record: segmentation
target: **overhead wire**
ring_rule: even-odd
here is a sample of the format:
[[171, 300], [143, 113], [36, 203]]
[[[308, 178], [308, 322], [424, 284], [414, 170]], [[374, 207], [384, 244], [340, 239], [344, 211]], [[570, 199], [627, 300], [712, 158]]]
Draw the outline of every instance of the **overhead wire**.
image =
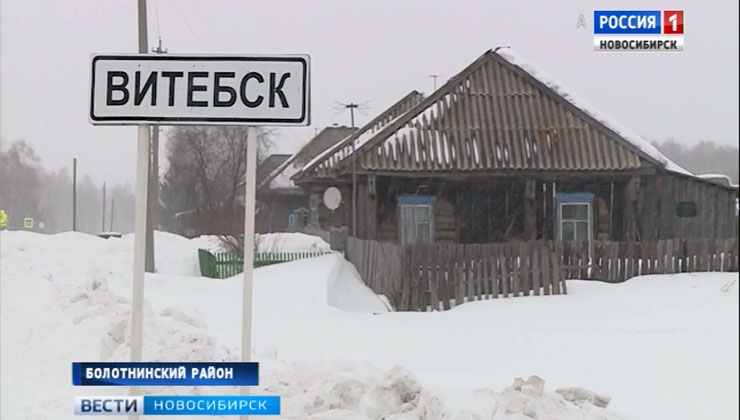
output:
[[226, 44], [223, 39], [215, 28], [212, 24], [210, 20], [205, 13], [202, 12], [197, 4], [199, 2], [196, 0], [191, 2], [194, 6], [197, 13], [206, 23], [218, 40], [222, 48], [226, 48]]
[[155, 17], [156, 27], [158, 39], [161, 39], [161, 33], [159, 17], [158, 12], [158, 0], [154, 0]]
[[171, 2], [175, 8], [176, 11], [191, 33], [198, 42], [202, 48], [205, 48], [205, 45], [188, 21], [182, 12], [177, 5], [177, 0], [172, 0]]

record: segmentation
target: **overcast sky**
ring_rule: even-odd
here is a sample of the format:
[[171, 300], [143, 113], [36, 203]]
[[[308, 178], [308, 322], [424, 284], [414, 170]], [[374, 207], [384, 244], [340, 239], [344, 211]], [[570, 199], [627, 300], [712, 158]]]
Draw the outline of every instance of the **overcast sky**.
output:
[[[307, 53], [312, 57], [312, 127], [282, 130], [277, 139], [279, 152], [293, 152], [317, 130], [333, 123], [350, 125], [347, 111], [338, 111], [336, 102], [367, 102], [366, 115], [357, 115], [361, 124], [413, 89], [429, 93], [433, 84], [430, 74], [439, 74], [438, 86], [488, 49], [508, 44], [608, 115], [654, 141], [672, 138], [689, 145], [705, 139], [724, 144], [738, 145], [738, 1], [651, 1], [649, 9], [684, 9], [685, 53], [597, 53], [593, 51], [592, 13], [594, 9], [646, 9], [644, 1], [468, 1], [392, 0], [350, 1], [148, 0], [149, 44], [155, 46], [159, 34], [170, 53], [237, 53], [250, 54]], [[3, 149], [18, 138], [31, 142], [47, 167], [54, 169], [69, 165], [76, 156], [80, 172], [93, 175], [100, 182], [134, 182], [135, 173], [136, 128], [130, 127], [93, 127], [87, 120], [90, 54], [97, 53], [135, 53], [137, 48], [136, 0], [1, 0], [0, 131]], [[587, 18], [589, 29], [576, 28], [580, 13]]]

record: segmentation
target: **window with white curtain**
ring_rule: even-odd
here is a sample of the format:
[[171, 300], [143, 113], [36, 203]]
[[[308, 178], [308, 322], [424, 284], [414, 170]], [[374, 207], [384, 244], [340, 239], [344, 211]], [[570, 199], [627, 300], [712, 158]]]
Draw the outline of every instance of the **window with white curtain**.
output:
[[433, 242], [433, 206], [430, 204], [400, 204], [399, 208], [401, 239], [402, 244], [411, 244], [428, 243]]
[[562, 202], [560, 210], [560, 239], [565, 240], [586, 241], [590, 241], [591, 235], [590, 203], [566, 202]]

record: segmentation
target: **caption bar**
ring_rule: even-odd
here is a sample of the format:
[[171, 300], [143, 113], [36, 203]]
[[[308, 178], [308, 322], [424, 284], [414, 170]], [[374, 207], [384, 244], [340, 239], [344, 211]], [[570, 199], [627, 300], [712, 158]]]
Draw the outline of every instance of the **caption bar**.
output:
[[254, 362], [138, 362], [72, 362], [72, 381], [74, 386], [254, 386], [258, 385], [258, 363]]
[[82, 415], [222, 415], [280, 415], [280, 396], [106, 396], [77, 396], [75, 400], [75, 415]]

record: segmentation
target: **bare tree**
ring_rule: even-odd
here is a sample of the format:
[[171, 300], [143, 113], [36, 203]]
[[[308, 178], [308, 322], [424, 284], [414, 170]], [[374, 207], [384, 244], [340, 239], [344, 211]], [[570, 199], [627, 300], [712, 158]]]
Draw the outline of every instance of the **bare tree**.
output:
[[[55, 233], [71, 229], [72, 199], [72, 177], [69, 169], [63, 168], [55, 172], [45, 170], [41, 165], [41, 161], [31, 146], [23, 141], [15, 141], [6, 151], [0, 151], [0, 208], [7, 212], [9, 220], [9, 229], [24, 229], [23, 219], [29, 217], [34, 219], [33, 230], [48, 233]], [[78, 231], [98, 234], [102, 220], [101, 208], [102, 200], [102, 182], [95, 180], [88, 175], [83, 175], [77, 185]], [[115, 229], [125, 233], [133, 230], [133, 221], [134, 195], [130, 188], [111, 184], [111, 193], [109, 197], [115, 199], [117, 208]]]
[[[178, 126], [169, 131], [167, 149], [168, 169], [163, 178], [162, 193], [162, 203], [165, 210], [163, 216], [172, 223], [174, 214], [195, 209], [213, 209], [233, 206], [235, 198], [239, 196], [239, 189], [243, 182], [246, 169], [246, 150], [247, 128], [242, 126]], [[271, 138], [274, 131], [261, 129], [258, 138], [258, 163], [265, 158], [272, 143]]]
[[736, 146], [718, 144], [711, 141], [702, 141], [691, 148], [670, 139], [661, 143], [655, 143], [655, 146], [659, 148], [663, 153], [678, 164], [690, 171], [698, 174], [713, 173], [718, 173], [729, 176], [736, 184], [740, 175], [738, 156], [738, 147]]
[[23, 227], [23, 218], [28, 217], [38, 218], [40, 214], [39, 192], [41, 171], [40, 160], [31, 146], [22, 140], [12, 142], [9, 149], [5, 152], [0, 153], [0, 202], [0, 209], [5, 210], [8, 215], [8, 229], [18, 229]]

